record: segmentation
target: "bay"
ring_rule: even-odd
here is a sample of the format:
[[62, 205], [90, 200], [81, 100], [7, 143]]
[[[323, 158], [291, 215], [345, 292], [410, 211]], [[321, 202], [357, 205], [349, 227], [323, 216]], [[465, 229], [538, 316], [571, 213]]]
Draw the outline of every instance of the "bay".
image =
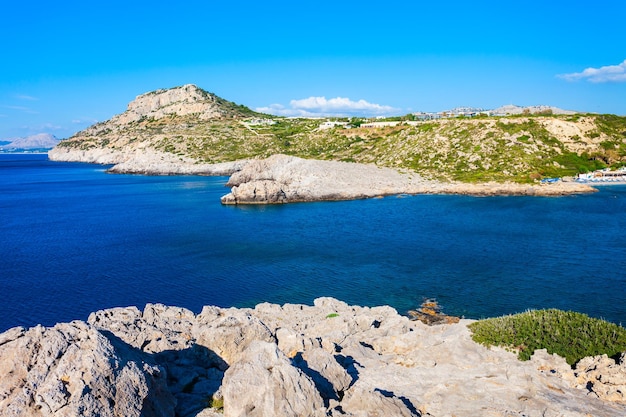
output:
[[331, 296], [355, 305], [390, 305], [402, 313], [419, 306], [424, 298], [436, 298], [448, 314], [477, 318], [514, 313], [533, 308], [557, 308], [577, 311], [618, 323], [626, 323], [626, 186], [602, 186], [599, 193], [555, 198], [526, 197], [408, 196], [353, 201], [241, 207], [222, 206], [218, 198], [227, 192], [226, 177], [112, 175], [105, 172], [106, 167], [88, 164], [50, 162], [45, 155], [0, 154], [0, 322], [0, 332], [14, 326], [50, 325], [75, 319], [85, 320], [90, 312], [110, 307], [159, 303], [186, 307], [197, 312], [205, 305], [250, 307], [260, 302], [311, 304], [316, 297]]

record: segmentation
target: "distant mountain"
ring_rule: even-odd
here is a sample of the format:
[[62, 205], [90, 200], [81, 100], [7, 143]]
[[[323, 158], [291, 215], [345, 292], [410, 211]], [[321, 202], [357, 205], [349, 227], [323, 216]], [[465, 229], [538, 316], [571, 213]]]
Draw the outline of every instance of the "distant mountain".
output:
[[524, 107], [511, 104], [510, 105], [506, 105], [493, 110], [494, 113], [499, 114], [511, 115], [532, 114], [544, 114], [567, 115], [576, 114], [576, 111], [564, 110], [557, 107], [544, 105], [530, 106]]
[[42, 133], [33, 135], [26, 137], [11, 139], [7, 141], [1, 141], [5, 143], [0, 146], [0, 150], [6, 151], [39, 150], [45, 150], [54, 148], [60, 141], [54, 135], [46, 133]]

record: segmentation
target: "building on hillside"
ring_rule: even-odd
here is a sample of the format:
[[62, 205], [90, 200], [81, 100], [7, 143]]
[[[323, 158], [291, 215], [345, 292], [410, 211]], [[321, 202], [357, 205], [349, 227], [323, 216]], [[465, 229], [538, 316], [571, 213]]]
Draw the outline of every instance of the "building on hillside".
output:
[[325, 129], [329, 129], [334, 128], [339, 126], [347, 128], [349, 123], [347, 122], [329, 121], [325, 121], [317, 128], [321, 130]]
[[277, 123], [275, 120], [271, 119], [262, 119], [258, 118], [260, 119], [254, 119], [248, 120], [243, 123], [245, 123], [249, 126], [258, 125], [273, 125]]
[[422, 120], [420, 121], [439, 119], [440, 117], [441, 116], [437, 113], [431, 112], [417, 112], [413, 113], [413, 115], [417, 120]]
[[612, 171], [608, 168], [591, 172], [585, 173], [581, 173], [577, 175], [577, 180], [581, 181], [604, 182], [626, 182], [626, 167], [623, 167], [617, 170]]
[[391, 127], [396, 126], [400, 124], [402, 122], [398, 121], [387, 121], [385, 122], [370, 122], [361, 124], [360, 127], [367, 128], [372, 128]]

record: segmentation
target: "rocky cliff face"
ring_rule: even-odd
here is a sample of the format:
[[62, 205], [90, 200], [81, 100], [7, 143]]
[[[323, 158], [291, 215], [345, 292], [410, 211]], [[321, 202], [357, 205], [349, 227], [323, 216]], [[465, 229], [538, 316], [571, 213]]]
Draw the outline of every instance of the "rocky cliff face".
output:
[[139, 121], [144, 118], [160, 119], [171, 115], [184, 116], [192, 114], [202, 120], [228, 118], [235, 116], [222, 106], [218, 97], [203, 90], [194, 85], [190, 84], [175, 88], [158, 90], [140, 95], [129, 104], [125, 112], [115, 117], [110, 121], [119, 124], [126, 124]]
[[390, 307], [357, 307], [329, 298], [319, 298], [313, 306], [260, 304], [253, 309], [205, 307], [199, 315], [182, 308], [148, 304], [142, 312], [134, 307], [109, 309], [91, 314], [86, 323], [78, 321], [49, 328], [13, 328], [0, 335], [0, 409], [2, 416], [201, 416], [453, 416], [614, 416], [626, 414], [626, 357], [619, 362], [603, 357], [584, 359], [574, 371], [563, 359], [539, 350], [529, 362], [519, 362], [515, 354], [499, 349], [489, 349], [472, 342], [466, 321], [430, 327], [400, 315]]

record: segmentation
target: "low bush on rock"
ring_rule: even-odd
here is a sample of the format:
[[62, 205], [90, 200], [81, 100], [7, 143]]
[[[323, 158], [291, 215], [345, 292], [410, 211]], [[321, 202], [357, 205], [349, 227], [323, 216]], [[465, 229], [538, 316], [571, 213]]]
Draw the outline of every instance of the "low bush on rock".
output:
[[536, 349], [546, 349], [550, 353], [554, 353], [565, 358], [568, 364], [573, 365], [585, 357], [606, 354], [610, 357], [626, 351], [626, 329], [620, 326], [603, 320], [591, 318], [585, 314], [554, 309], [532, 310], [518, 314], [482, 320], [473, 323], [468, 326], [473, 333], [472, 337], [475, 342], [488, 346], [500, 346], [517, 351], [520, 360], [529, 360]]

